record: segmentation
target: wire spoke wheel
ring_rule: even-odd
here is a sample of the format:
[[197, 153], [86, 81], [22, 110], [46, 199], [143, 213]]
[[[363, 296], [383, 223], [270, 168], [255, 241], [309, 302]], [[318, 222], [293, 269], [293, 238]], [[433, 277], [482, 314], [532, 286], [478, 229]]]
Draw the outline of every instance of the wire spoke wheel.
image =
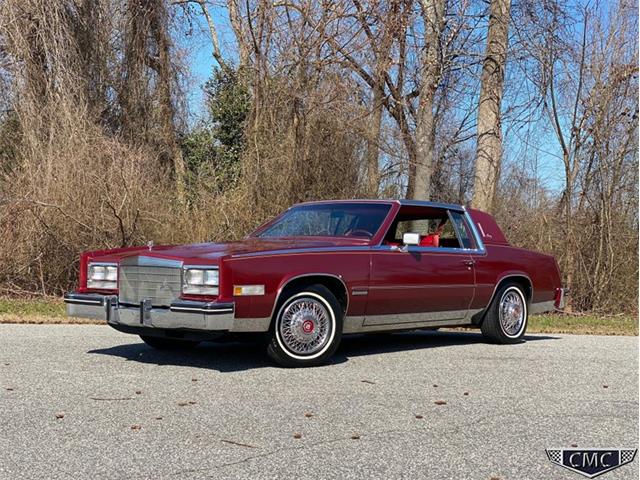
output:
[[505, 334], [512, 337], [517, 336], [520, 332], [524, 325], [526, 312], [523, 297], [515, 290], [507, 290], [503, 295], [500, 301], [498, 311], [500, 324]]
[[287, 349], [300, 356], [312, 355], [322, 349], [327, 343], [331, 335], [332, 325], [330, 314], [327, 309], [320, 301], [307, 297], [303, 297], [295, 300], [288, 304], [280, 316], [279, 329], [280, 336]]

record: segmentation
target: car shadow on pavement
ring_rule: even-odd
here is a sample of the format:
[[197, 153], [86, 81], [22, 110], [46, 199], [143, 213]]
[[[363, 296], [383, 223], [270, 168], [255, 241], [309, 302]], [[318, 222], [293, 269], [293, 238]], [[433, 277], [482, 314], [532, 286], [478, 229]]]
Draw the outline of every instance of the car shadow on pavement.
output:
[[[165, 351], [154, 350], [142, 342], [91, 350], [86, 353], [120, 357], [130, 361], [159, 365], [182, 366], [216, 370], [222, 372], [234, 372], [275, 366], [266, 355], [264, 344], [259, 342], [243, 342], [203, 343], [189, 350]], [[438, 348], [485, 343], [484, 339], [480, 333], [465, 331], [413, 331], [409, 332], [349, 335], [344, 337], [338, 350], [328, 363], [330, 365], [347, 362], [349, 358], [383, 353], [407, 351], [431, 348]], [[552, 340], [558, 337], [542, 335], [526, 336], [526, 342], [534, 341]]]
[[193, 348], [180, 350], [155, 350], [141, 341], [137, 343], [123, 344], [107, 348], [91, 350], [87, 353], [115, 356], [131, 361], [156, 365], [164, 365], [181, 366], [216, 370], [222, 372], [231, 372], [249, 370], [273, 366], [266, 354], [264, 346], [257, 342], [228, 342], [223, 343], [205, 342]]
[[[434, 348], [438, 348], [487, 343], [480, 331], [458, 331], [454, 330], [436, 331], [422, 331], [371, 334], [347, 336], [343, 338], [342, 342], [335, 356], [337, 359], [382, 353], [405, 351]], [[524, 339], [528, 341], [553, 340], [558, 337], [542, 335], [528, 336]]]

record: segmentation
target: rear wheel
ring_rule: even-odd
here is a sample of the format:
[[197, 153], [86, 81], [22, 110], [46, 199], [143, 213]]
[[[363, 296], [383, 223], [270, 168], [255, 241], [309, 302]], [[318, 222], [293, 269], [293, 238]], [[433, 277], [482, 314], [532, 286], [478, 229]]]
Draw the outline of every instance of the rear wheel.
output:
[[175, 350], [188, 349], [196, 346], [201, 342], [189, 340], [174, 339], [151, 336], [141, 335], [140, 338], [149, 346], [155, 349], [160, 350]]
[[273, 320], [270, 333], [271, 337], [267, 350], [268, 355], [279, 365], [287, 367], [302, 367], [318, 365], [322, 364], [331, 357], [339, 345], [342, 335], [343, 315], [341, 306], [333, 293], [323, 285], [315, 284], [300, 290], [292, 291], [280, 305]]
[[508, 344], [518, 343], [522, 341], [526, 330], [528, 319], [528, 310], [526, 297], [520, 285], [516, 283], [507, 283], [498, 290], [485, 316], [485, 318], [481, 326], [481, 330], [486, 339], [493, 343]]

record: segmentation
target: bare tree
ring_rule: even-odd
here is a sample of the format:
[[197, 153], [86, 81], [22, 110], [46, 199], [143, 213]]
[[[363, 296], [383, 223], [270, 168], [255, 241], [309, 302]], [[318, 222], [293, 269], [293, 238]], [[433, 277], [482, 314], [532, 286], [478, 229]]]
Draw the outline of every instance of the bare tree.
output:
[[476, 208], [488, 211], [492, 210], [496, 187], [499, 179], [502, 156], [501, 107], [502, 101], [508, 44], [508, 29], [509, 25], [511, 0], [491, 0], [489, 25], [487, 35], [486, 55], [483, 63], [477, 125], [477, 145], [474, 190], [472, 203]]
[[409, 181], [407, 192], [407, 198], [424, 199], [430, 199], [431, 179], [435, 148], [434, 100], [442, 73], [442, 61], [441, 36], [445, 26], [445, 0], [421, 0], [425, 42], [421, 67], [415, 139], [416, 149], [415, 164], [410, 166]]

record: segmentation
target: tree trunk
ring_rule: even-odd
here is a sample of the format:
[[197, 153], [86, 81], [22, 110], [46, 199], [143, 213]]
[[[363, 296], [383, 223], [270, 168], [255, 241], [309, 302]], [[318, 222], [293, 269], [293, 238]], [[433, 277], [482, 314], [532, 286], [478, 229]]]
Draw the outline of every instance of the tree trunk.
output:
[[238, 66], [240, 70], [249, 65], [249, 49], [246, 42], [240, 9], [239, 7], [238, 0], [227, 0], [227, 5], [229, 12], [229, 18], [236, 40], [238, 46], [239, 60], [239, 64]]
[[415, 145], [415, 163], [409, 167], [409, 181], [407, 193], [407, 197], [415, 199], [428, 200], [430, 196], [432, 166], [435, 148], [435, 125], [433, 109], [435, 95], [440, 79], [442, 69], [440, 39], [444, 26], [444, 14], [445, 0], [422, 0], [422, 5], [425, 33], [425, 45], [420, 76], [420, 83], [419, 102], [416, 122]]
[[380, 177], [379, 172], [379, 149], [381, 129], [381, 125], [383, 114], [383, 105], [385, 93], [383, 84], [384, 80], [380, 79], [380, 83], [373, 89], [372, 107], [372, 111], [370, 115], [367, 136], [366, 158], [367, 166], [367, 186], [368, 194], [377, 197], [379, 188]]
[[487, 211], [492, 210], [495, 193], [500, 174], [502, 151], [501, 118], [501, 104], [503, 92], [507, 50], [511, 0], [491, 0], [490, 17], [487, 38], [487, 44], [481, 79], [481, 89], [478, 112], [477, 129], [477, 145], [474, 190], [472, 203], [475, 208]]

